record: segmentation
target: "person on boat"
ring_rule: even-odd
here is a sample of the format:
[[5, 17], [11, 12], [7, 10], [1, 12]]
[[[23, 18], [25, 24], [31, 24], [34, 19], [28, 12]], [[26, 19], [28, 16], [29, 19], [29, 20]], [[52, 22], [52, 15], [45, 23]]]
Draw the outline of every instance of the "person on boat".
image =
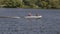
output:
[[36, 12], [36, 16], [39, 16], [38, 12], [37, 14]]
[[29, 12], [28, 16], [32, 16], [31, 12], [30, 14]]

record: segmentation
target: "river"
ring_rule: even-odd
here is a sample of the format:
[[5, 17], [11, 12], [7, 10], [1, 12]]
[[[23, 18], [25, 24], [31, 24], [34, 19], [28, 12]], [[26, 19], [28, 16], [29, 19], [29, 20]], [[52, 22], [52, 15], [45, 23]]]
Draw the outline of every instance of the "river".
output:
[[27, 14], [31, 12], [33, 16], [34, 15], [37, 13], [38, 13], [43, 16], [42, 17], [41, 19], [25, 19], [21, 18], [17, 19], [7, 18], [0, 18], [0, 34], [60, 34], [60, 10], [56, 9], [29, 9], [15, 8], [0, 8], [0, 16], [24, 16], [29, 15]]

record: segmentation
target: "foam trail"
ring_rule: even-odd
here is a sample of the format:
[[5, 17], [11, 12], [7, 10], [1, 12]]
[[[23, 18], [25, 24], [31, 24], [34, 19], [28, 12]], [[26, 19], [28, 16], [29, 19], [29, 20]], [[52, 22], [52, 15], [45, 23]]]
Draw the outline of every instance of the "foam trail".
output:
[[19, 18], [21, 17], [11, 16], [13, 17], [7, 16], [0, 16], [0, 18]]

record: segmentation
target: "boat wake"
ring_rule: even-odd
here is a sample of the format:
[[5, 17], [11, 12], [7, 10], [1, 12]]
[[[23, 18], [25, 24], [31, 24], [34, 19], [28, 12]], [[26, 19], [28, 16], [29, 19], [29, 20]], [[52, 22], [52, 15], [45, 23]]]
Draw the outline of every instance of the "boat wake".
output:
[[15, 18], [16, 19], [21, 17], [11, 16], [13, 17], [7, 16], [0, 16], [0, 18]]

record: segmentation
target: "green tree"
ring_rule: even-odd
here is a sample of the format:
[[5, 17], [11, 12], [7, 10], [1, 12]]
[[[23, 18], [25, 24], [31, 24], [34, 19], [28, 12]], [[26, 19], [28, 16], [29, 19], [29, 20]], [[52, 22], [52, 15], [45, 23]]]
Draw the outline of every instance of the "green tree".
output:
[[56, 8], [54, 9], [60, 8], [60, 0], [0, 0], [0, 7], [3, 8], [3, 7], [6, 8], [41, 8], [46, 9], [51, 8], [49, 9], [54, 8], [52, 9]]
[[51, 8], [60, 8], [60, 5], [59, 0], [49, 0], [49, 5], [51, 5]]
[[5, 6], [3, 7], [10, 8], [16, 8], [21, 6], [22, 5], [20, 1], [18, 0], [4, 0], [2, 3], [7, 6]]

